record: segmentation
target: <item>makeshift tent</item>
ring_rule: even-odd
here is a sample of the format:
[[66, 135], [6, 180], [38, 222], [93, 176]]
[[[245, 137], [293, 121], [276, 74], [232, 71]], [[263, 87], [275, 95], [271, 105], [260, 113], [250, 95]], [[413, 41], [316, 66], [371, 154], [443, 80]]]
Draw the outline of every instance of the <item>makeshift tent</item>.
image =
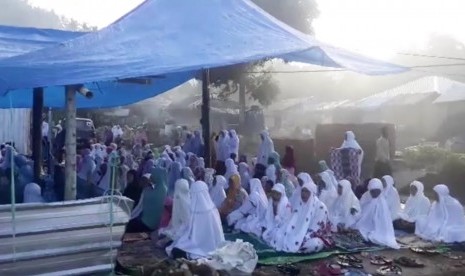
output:
[[89, 33], [51, 47], [0, 61], [0, 92], [25, 88], [41, 87], [115, 80], [125, 78], [160, 75], [190, 71], [258, 60], [270, 57], [278, 57], [326, 66], [344, 68], [368, 74], [382, 74], [404, 72], [405, 68], [373, 60], [320, 43], [310, 36], [304, 35], [272, 17], [247, 0], [198, 0], [194, 1], [180, 0], [151, 0], [145, 2], [122, 18], [106, 28], [94, 33]]

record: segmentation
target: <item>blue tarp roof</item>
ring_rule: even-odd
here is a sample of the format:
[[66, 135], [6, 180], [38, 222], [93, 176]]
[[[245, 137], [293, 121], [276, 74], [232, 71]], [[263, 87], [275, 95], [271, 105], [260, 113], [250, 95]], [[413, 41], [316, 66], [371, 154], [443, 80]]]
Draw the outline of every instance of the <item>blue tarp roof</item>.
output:
[[[148, 0], [113, 24], [99, 31], [79, 36], [40, 50], [0, 60], [0, 91], [11, 91], [10, 93], [28, 93], [15, 90], [71, 84], [90, 83], [97, 81], [113, 81], [117, 79], [146, 76], [169, 75], [174, 83], [183, 79], [187, 72], [193, 72], [197, 70], [253, 61], [271, 57], [280, 57], [290, 61], [298, 61], [332, 67], [344, 68], [367, 74], [384, 74], [404, 72], [406, 68], [370, 59], [317, 42], [313, 37], [302, 34], [270, 16], [248, 0]], [[121, 105], [117, 96], [107, 99], [107, 105]], [[61, 99], [50, 99], [49, 104], [63, 106]], [[124, 93], [130, 97], [138, 89]], [[179, 78], [173, 73], [183, 73]]]

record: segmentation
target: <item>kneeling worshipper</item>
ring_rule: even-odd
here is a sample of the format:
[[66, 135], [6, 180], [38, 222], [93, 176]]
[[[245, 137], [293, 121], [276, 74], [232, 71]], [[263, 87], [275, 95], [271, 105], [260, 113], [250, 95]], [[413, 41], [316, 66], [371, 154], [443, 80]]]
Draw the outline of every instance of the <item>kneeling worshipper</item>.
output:
[[25, 186], [24, 191], [23, 199], [23, 203], [44, 203], [45, 201], [42, 196], [41, 189], [41, 188], [38, 184], [34, 183], [30, 183]]
[[249, 195], [248, 199], [244, 202], [240, 208], [234, 211], [228, 215], [227, 220], [229, 226], [234, 226], [235, 230], [240, 230], [247, 233], [253, 233], [260, 237], [262, 227], [261, 222], [264, 218], [266, 213], [268, 203], [268, 199], [264, 191], [259, 179], [254, 178], [250, 180], [251, 193]]
[[304, 184], [310, 183], [313, 185], [315, 185], [311, 177], [308, 173], [299, 173], [297, 177], [298, 183], [292, 195], [289, 200], [291, 207], [293, 208], [298, 205], [301, 199], [301, 190]]
[[384, 189], [383, 194], [385, 198], [388, 205], [389, 211], [390, 209], [391, 217], [392, 221], [393, 221], [399, 218], [400, 208], [401, 208], [400, 203], [400, 198], [397, 190], [394, 186], [394, 180], [391, 176], [387, 175], [388, 176], [383, 176], [382, 181]]
[[227, 182], [225, 178], [221, 175], [217, 175], [214, 179], [212, 186], [209, 191], [210, 196], [213, 202], [217, 208], [220, 208], [226, 198], [226, 194], [225, 189], [227, 185]]
[[295, 185], [293, 181], [295, 177], [293, 177], [290, 173], [290, 172], [285, 169], [281, 169], [280, 176], [281, 174], [281, 181], [283, 185], [284, 185], [286, 190], [286, 194], [288, 197], [289, 198], [291, 197], [295, 190]]
[[190, 195], [191, 199], [190, 206], [190, 216], [187, 228], [178, 239], [173, 242], [166, 250], [167, 254], [175, 258], [183, 258], [196, 259], [206, 257], [222, 245], [225, 241], [220, 217], [217, 209], [210, 198], [207, 184], [201, 181], [197, 181], [190, 186]]
[[310, 183], [305, 183], [301, 190], [301, 198], [297, 206], [293, 210], [290, 220], [278, 231], [271, 244], [276, 250], [281, 251], [295, 253], [315, 253], [333, 245], [331, 238], [331, 224], [328, 217], [328, 211], [326, 207], [316, 196], [316, 187]]
[[410, 195], [406, 202], [405, 207], [399, 214], [400, 218], [394, 221], [394, 228], [400, 230], [410, 233], [415, 233], [415, 223], [417, 219], [422, 217], [427, 216], [430, 209], [431, 204], [429, 199], [424, 195], [424, 187], [422, 183], [418, 181], [415, 181], [410, 184]]
[[424, 239], [432, 241], [449, 243], [460, 242], [465, 242], [465, 216], [463, 207], [459, 201], [451, 196], [450, 197], [448, 186], [441, 184], [436, 186], [432, 189], [436, 192], [436, 200], [432, 205], [427, 216], [417, 219], [416, 224], [415, 234]]
[[356, 224], [354, 228], [359, 230], [364, 239], [378, 245], [383, 245], [394, 249], [398, 249], [400, 248], [396, 240], [389, 209], [385, 198], [382, 194], [383, 186], [381, 180], [374, 178], [370, 180], [368, 187], [369, 194], [365, 199], [362, 205], [362, 214], [359, 220]]
[[138, 204], [133, 210], [131, 215], [131, 219], [127, 225], [126, 232], [130, 233], [151, 232], [156, 231], [159, 227], [163, 213], [165, 200], [167, 193], [166, 181], [167, 177], [167, 173], [164, 168], [156, 167], [152, 169], [152, 174], [150, 175], [145, 174], [142, 179], [150, 177], [150, 180], [148, 184], [144, 189]]
[[272, 190], [271, 197], [268, 201], [268, 205], [267, 210], [265, 217], [264, 227], [265, 229], [262, 236], [263, 240], [271, 246], [278, 231], [282, 227], [284, 227], [289, 218], [291, 214], [291, 207], [288, 199], [285, 192], [285, 187], [280, 183], [274, 185]]
[[230, 213], [242, 206], [243, 203], [247, 200], [248, 196], [247, 192], [241, 187], [241, 183], [239, 175], [235, 174], [230, 177], [228, 183], [226, 193], [227, 197], [222, 204], [219, 210], [222, 219], [225, 220]]
[[332, 210], [334, 202], [338, 196], [336, 188], [333, 184], [331, 178], [329, 174], [325, 172], [323, 172], [319, 174], [321, 181], [319, 181], [319, 197], [318, 195], [319, 200], [323, 202], [330, 211]]
[[334, 202], [333, 207], [330, 211], [330, 220], [332, 224], [332, 230], [337, 231], [341, 229], [347, 229], [353, 226], [361, 216], [361, 210], [360, 203], [358, 199], [353, 192], [351, 187], [351, 183], [347, 180], [341, 180], [338, 185], [338, 189], [337, 190], [338, 196]]
[[189, 183], [184, 179], [178, 179], [175, 184], [175, 190], [173, 199], [173, 203], [172, 214], [171, 219], [167, 227], [160, 229], [159, 234], [160, 236], [164, 236], [167, 238], [161, 243], [166, 243], [167, 241], [171, 241], [176, 240], [185, 232], [189, 222], [190, 214], [189, 207], [190, 209], [190, 202]]
[[327, 173], [330, 176], [331, 182], [336, 189], [338, 185], [339, 184], [336, 178], [334, 171], [331, 170], [327, 164], [325, 160], [320, 160], [319, 163], [320, 171], [323, 172]]

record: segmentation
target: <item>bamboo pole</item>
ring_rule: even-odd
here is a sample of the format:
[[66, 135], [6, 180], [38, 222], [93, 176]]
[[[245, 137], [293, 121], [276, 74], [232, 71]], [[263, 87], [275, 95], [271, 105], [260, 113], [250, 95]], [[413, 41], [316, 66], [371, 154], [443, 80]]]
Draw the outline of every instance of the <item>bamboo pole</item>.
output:
[[36, 183], [40, 183], [40, 179], [42, 167], [43, 160], [42, 133], [42, 119], [43, 101], [44, 103], [43, 94], [43, 87], [34, 88], [33, 93], [33, 108], [32, 129], [33, 127], [32, 134], [32, 146], [33, 154], [32, 152], [34, 163], [34, 170], [33, 168], [34, 176], [34, 180]]
[[66, 117], [65, 128], [66, 132], [65, 143], [66, 158], [65, 163], [65, 200], [76, 200], [76, 90], [74, 86], [65, 86], [66, 100]]
[[202, 116], [201, 118], [202, 130], [204, 141], [204, 158], [207, 167], [212, 167], [211, 161], [210, 142], [211, 144], [210, 137], [210, 104], [209, 81], [209, 70], [205, 68], [202, 72]]

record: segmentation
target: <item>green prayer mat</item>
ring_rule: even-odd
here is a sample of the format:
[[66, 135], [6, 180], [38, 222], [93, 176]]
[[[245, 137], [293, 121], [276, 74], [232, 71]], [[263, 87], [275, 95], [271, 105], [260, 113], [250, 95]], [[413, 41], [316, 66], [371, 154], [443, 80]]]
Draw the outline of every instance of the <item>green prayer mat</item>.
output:
[[[259, 259], [258, 263], [262, 265], [275, 265], [295, 263], [314, 260], [323, 259], [331, 256], [337, 254], [354, 253], [354, 251], [341, 250], [333, 249], [316, 253], [304, 254], [306, 253], [288, 253], [275, 251], [275, 250], [256, 237], [245, 233], [229, 233], [225, 235], [225, 239], [229, 241], [234, 241], [238, 239], [251, 243], [254, 247], [257, 253]], [[380, 247], [374, 247], [372, 248], [364, 248], [363, 252], [364, 251], [374, 251], [384, 249]]]

